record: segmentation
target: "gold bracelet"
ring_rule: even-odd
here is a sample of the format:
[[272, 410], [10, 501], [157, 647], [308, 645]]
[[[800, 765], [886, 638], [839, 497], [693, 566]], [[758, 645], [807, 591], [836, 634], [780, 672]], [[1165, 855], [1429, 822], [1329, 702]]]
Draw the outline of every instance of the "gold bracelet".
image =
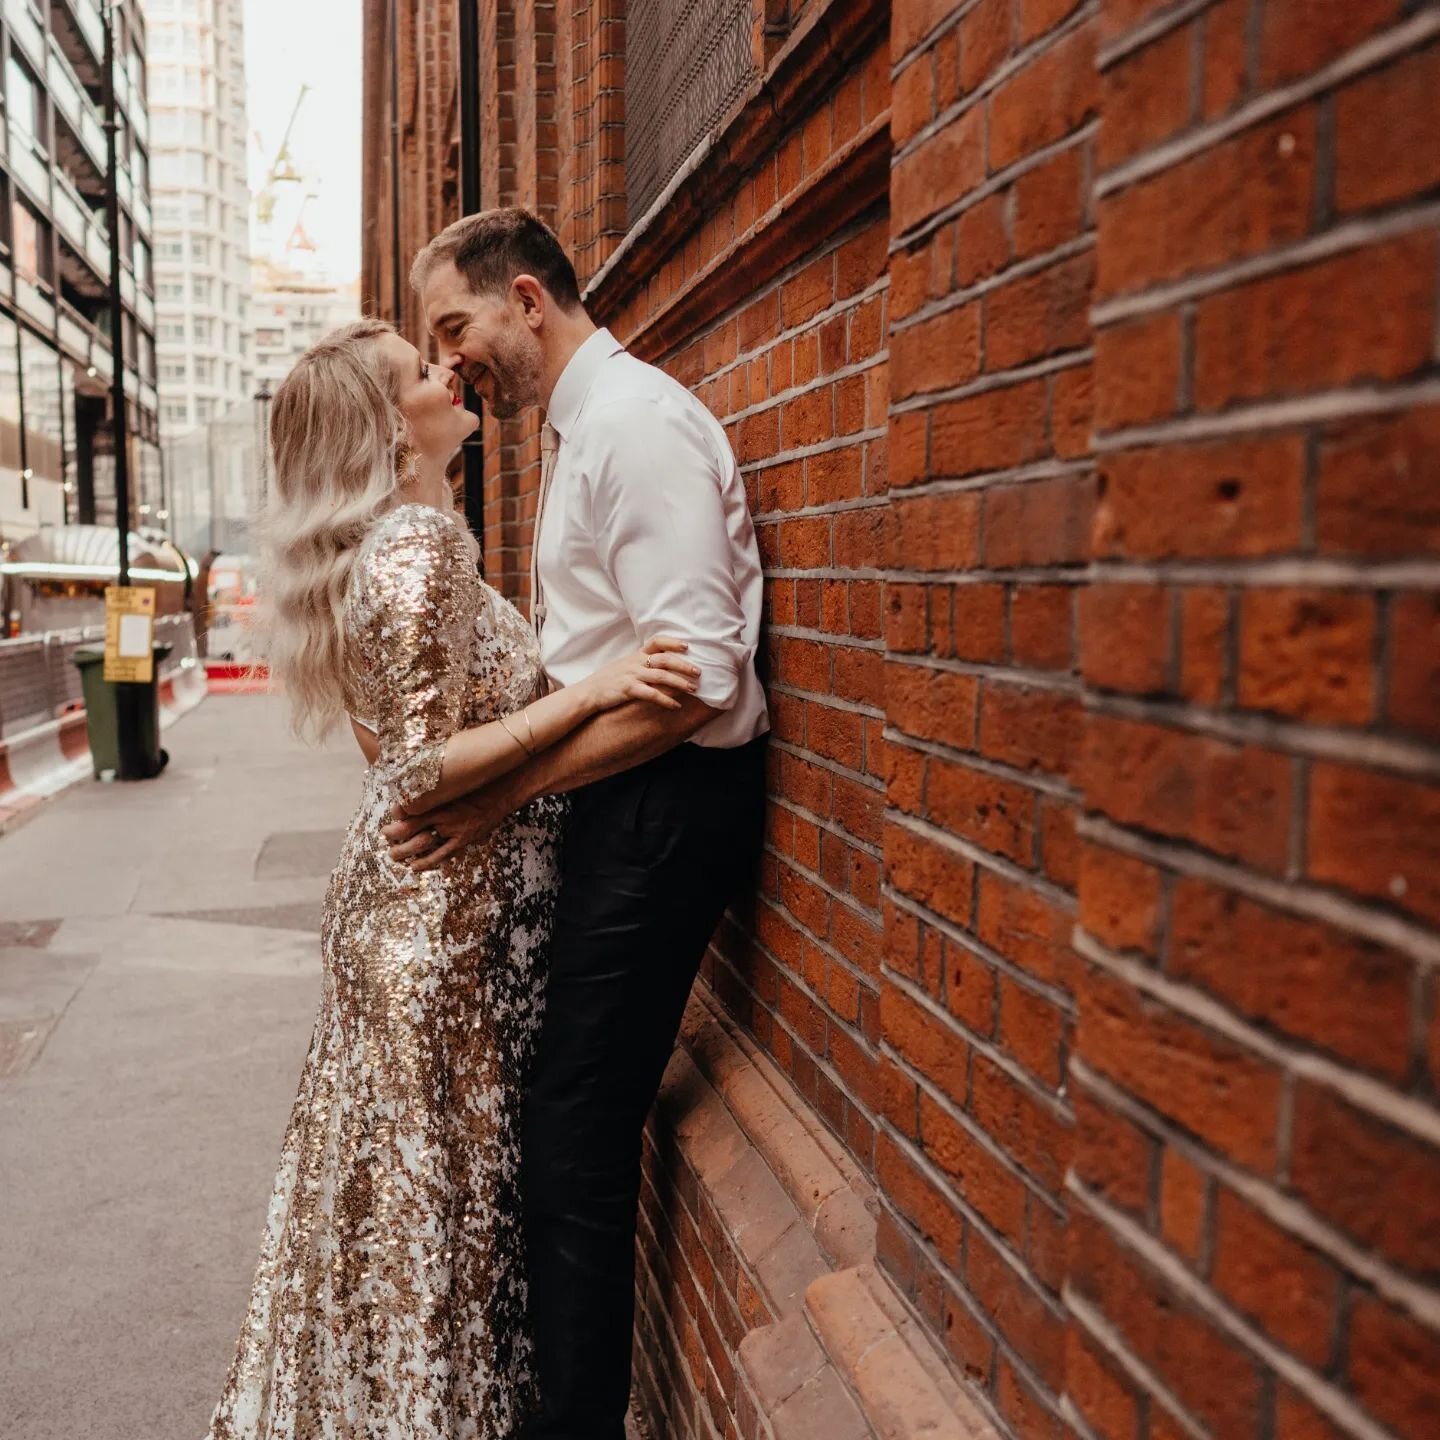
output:
[[530, 746], [528, 752], [533, 758], [537, 744], [531, 720], [528, 713], [528, 704], [520, 713], [522, 717], [525, 721], [530, 740]]
[[512, 730], [508, 722], [508, 717], [502, 715], [499, 719], [500, 723], [510, 737], [522, 750], [528, 756], [533, 757], [533, 752], [516, 732]]

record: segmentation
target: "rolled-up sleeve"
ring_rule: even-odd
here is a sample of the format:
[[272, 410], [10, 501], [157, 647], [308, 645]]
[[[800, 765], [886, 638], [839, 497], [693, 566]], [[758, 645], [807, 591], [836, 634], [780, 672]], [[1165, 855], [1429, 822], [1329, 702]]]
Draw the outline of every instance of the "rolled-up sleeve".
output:
[[701, 668], [697, 697], [714, 709], [725, 710], [735, 705], [744, 669], [754, 658], [745, 640], [745, 619], [724, 506], [719, 463], [708, 437], [694, 418], [661, 399], [612, 400], [586, 417], [592, 460], [588, 477], [597, 554], [619, 591], [641, 643], [664, 633], [689, 642], [689, 657]]

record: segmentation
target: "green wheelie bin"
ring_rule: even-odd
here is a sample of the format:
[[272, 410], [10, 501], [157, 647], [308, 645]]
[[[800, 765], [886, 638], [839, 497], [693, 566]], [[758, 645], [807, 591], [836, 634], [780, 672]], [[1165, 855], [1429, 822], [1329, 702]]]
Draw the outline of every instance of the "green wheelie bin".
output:
[[154, 661], [151, 680], [146, 684], [127, 683], [126, 688], [141, 692], [137, 698], [138, 750], [139, 774], [120, 777], [119, 728], [118, 710], [120, 685], [104, 679], [104, 649], [97, 647], [85, 647], [75, 651], [71, 659], [80, 672], [87, 719], [87, 730], [94, 776], [98, 779], [142, 779], [157, 776], [168, 762], [168, 754], [160, 747], [159, 682], [160, 663], [173, 649], [167, 642], [153, 645]]

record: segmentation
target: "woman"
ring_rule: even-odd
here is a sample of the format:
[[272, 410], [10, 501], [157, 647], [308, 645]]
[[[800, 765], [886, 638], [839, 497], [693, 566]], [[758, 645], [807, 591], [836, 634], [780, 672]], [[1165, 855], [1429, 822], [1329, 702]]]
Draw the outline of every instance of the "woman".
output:
[[476, 576], [476, 545], [453, 514], [445, 464], [476, 424], [445, 372], [431, 369], [387, 324], [365, 320], [328, 336], [302, 358], [276, 395], [271, 426], [276, 476], [265, 526], [270, 577], [270, 661], [302, 733], [323, 734], [349, 713], [373, 720], [379, 744], [327, 895], [322, 931], [324, 979], [321, 1007], [281, 1157], [248, 1315], [210, 1434], [213, 1440], [382, 1435], [407, 1440], [498, 1440], [515, 1432], [533, 1396], [516, 1187], [518, 1102], [540, 1014], [543, 956], [550, 931], [561, 802], [536, 801], [483, 842], [421, 876], [391, 861], [380, 830], [394, 805], [426, 810], [498, 776], [602, 710], [635, 698], [667, 706], [698, 672], [664, 639], [585, 682], [539, 699], [538, 647], [521, 614]]

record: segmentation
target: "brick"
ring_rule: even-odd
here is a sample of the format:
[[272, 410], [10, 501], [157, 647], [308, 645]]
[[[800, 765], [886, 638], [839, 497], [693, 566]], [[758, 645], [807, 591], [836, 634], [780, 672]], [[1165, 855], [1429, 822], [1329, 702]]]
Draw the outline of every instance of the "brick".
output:
[[1396, 595], [1391, 603], [1389, 635], [1389, 671], [1386, 689], [1386, 717], [1391, 723], [1430, 740], [1440, 739], [1440, 595], [1433, 592]]
[[1003, 658], [1005, 647], [1005, 587], [997, 584], [963, 584], [953, 588], [953, 628], [952, 651], [957, 658], [978, 662], [997, 661]]
[[974, 677], [917, 665], [892, 663], [886, 666], [885, 678], [887, 713], [890, 723], [903, 732], [963, 749], [973, 748], [977, 707], [977, 682]]
[[[954, 228], [955, 266], [954, 285], [960, 287], [972, 285], [1001, 271], [1011, 259], [1011, 247], [1007, 232], [1006, 197], [1002, 194], [994, 194], [969, 207], [959, 216]], [[948, 288], [949, 276], [944, 280]]]
[[962, 1125], [922, 1091], [919, 1099], [920, 1137], [928, 1158], [957, 1184], [960, 1194], [1003, 1236], [1018, 1248], [1023, 1232], [1026, 1196], [1024, 1183]]
[[1080, 563], [1088, 558], [1096, 498], [1096, 477], [1088, 472], [987, 488], [984, 499], [984, 558], [991, 569]]
[[1330, 763], [1316, 763], [1310, 773], [1307, 842], [1307, 870], [1310, 877], [1397, 906], [1432, 923], [1440, 920], [1440, 788], [1403, 778]]
[[977, 561], [980, 499], [970, 491], [903, 499], [898, 497], [885, 513], [887, 545], [893, 566], [914, 571], [947, 571], [968, 569]]
[[1292, 1188], [1309, 1207], [1368, 1249], [1374, 1250], [1401, 1268], [1430, 1280], [1440, 1269], [1440, 1156], [1432, 1149], [1355, 1108], [1332, 1093], [1302, 1081], [1295, 1094], [1289, 1175]]
[[1140, 1402], [1127, 1378], [1086, 1336], [1078, 1325], [1072, 1323], [1067, 1332], [1066, 1367], [1066, 1393], [1082, 1414], [1090, 1430], [1102, 1440], [1133, 1440], [1138, 1432]]
[[1340, 1296], [1339, 1276], [1316, 1252], [1283, 1231], [1231, 1191], [1222, 1187], [1217, 1196], [1215, 1250], [1210, 1277], [1217, 1291], [1279, 1343], [1316, 1370], [1324, 1370], [1331, 1356], [1335, 1338], [1335, 1315]]
[[1137, 858], [1087, 842], [1082, 848], [1078, 893], [1080, 926], [1103, 944], [1118, 951], [1137, 951], [1148, 957], [1156, 956], [1162, 903], [1161, 874], [1156, 868]]
[[1101, 80], [1098, 161], [1103, 171], [1177, 134], [1190, 123], [1191, 77], [1195, 39], [1194, 26], [1178, 26], [1153, 42], [1131, 53], [1105, 71]]
[[1047, 268], [995, 288], [985, 296], [985, 368], [989, 371], [1005, 370], [1086, 345], [1089, 340], [1089, 301], [1094, 269], [1093, 255], [1088, 252], [1058, 261]]
[[1205, 1240], [1209, 1205], [1207, 1178], [1203, 1172], [1172, 1147], [1162, 1153], [1159, 1204], [1160, 1231], [1167, 1244], [1193, 1265], [1200, 1261]]
[[1280, 1384], [1276, 1398], [1274, 1434], [1277, 1440], [1343, 1440], [1343, 1433], [1308, 1400], [1286, 1385]]
[[1400, 1436], [1413, 1440], [1436, 1433], [1440, 1425], [1440, 1338], [1407, 1315], [1369, 1294], [1359, 1296], [1350, 1319], [1348, 1376], [1353, 1392], [1362, 1404]]
[[1087, 24], [1038, 56], [994, 94], [990, 102], [989, 161], [991, 170], [999, 170], [1076, 129], [1096, 107], [1098, 86], [1095, 62], [1095, 27]]
[[988, 757], [1022, 770], [1041, 770], [1064, 778], [1070, 775], [1079, 763], [1082, 737], [1080, 700], [1071, 694], [991, 682], [983, 687], [980, 709], [980, 751]]
[[1303, 446], [1298, 438], [1282, 436], [1256, 440], [1214, 442], [1182, 447], [1159, 447], [1120, 452], [1106, 457], [1101, 468], [1094, 541], [1096, 558], [1159, 559], [1280, 555], [1297, 548], [1301, 537]]
[[1375, 704], [1371, 666], [1375, 641], [1374, 605], [1369, 596], [1349, 592], [1266, 588], [1248, 592], [1240, 598], [1240, 635], [1237, 697], [1241, 706], [1284, 714], [1309, 721], [1364, 725], [1371, 719]]
[[1203, 65], [1201, 77], [1201, 113], [1208, 120], [1234, 109], [1246, 92], [1248, 63], [1247, 36], [1250, 13], [1250, 0], [1220, 0], [1206, 11], [1200, 23], [1203, 40]]
[[1034, 800], [1028, 788], [961, 764], [952, 764], [933, 757], [927, 765], [926, 809], [929, 820], [991, 852], [1028, 866], [1034, 850], [1033, 820]]
[[1078, 992], [1079, 1014], [1076, 1050], [1088, 1064], [1223, 1155], [1248, 1168], [1269, 1174], [1276, 1159], [1281, 1077], [1270, 1065], [1234, 1044], [1136, 993], [1130, 986], [1092, 969]]
[[945, 999], [948, 1010], [972, 1031], [982, 1036], [988, 1036], [993, 1032], [996, 986], [994, 972], [988, 964], [975, 956], [963, 946], [946, 941], [945, 950]]
[[1067, 368], [1051, 377], [1051, 430], [1055, 454], [1062, 459], [1073, 459], [1088, 453], [1091, 447], [1093, 407], [1093, 365], [1086, 364]]
[[1155, 1142], [1127, 1120], [1082, 1091], [1074, 1097], [1076, 1124], [1074, 1158], [1075, 1173], [1088, 1186], [1113, 1206], [1143, 1220], [1147, 1218], [1152, 1193], [1158, 1148]]
[[1269, 0], [1263, 8], [1259, 41], [1259, 84], [1267, 88], [1309, 73], [1345, 53], [1363, 40], [1399, 18], [1402, 11], [1402, 0], [1349, 0], [1339, 7], [1324, 0]]
[[1047, 1305], [1034, 1290], [1027, 1285], [982, 1232], [972, 1228], [967, 1243], [964, 1279], [983, 1311], [1005, 1339], [1043, 1381], [1058, 1391], [1063, 1375], [1064, 1326], [1054, 1309]]
[[835, 264], [833, 255], [825, 255], [812, 262], [796, 276], [785, 283], [781, 291], [783, 322], [788, 329], [803, 324], [830, 306], [835, 298], [834, 270]]
[[921, 142], [898, 160], [891, 174], [891, 221], [896, 234], [914, 227], [948, 202], [949, 198], [979, 183], [984, 176], [983, 111], [977, 106]]
[[951, 0], [908, 0], [905, 4], [898, 6], [895, 12], [892, 42], [896, 59], [909, 52], [942, 21], [948, 17], [952, 10]]
[[896, 890], [943, 917], [963, 925], [969, 923], [974, 870], [973, 863], [953, 850], [891, 824], [885, 832], [885, 858], [889, 880]]
[[891, 337], [891, 379], [893, 400], [901, 400], [922, 392], [939, 390], [960, 385], [974, 378], [980, 371], [980, 305], [972, 303], [940, 313], [917, 324], [893, 331]]
[[959, 29], [960, 80], [964, 91], [973, 90], [985, 81], [1010, 53], [1013, 20], [1010, 0], [980, 0], [962, 19]]
[[1088, 727], [1085, 768], [1087, 803], [1116, 821], [1189, 841], [1271, 872], [1282, 872], [1288, 859], [1292, 773], [1288, 757], [1254, 745], [1238, 745], [1145, 722], [1096, 714]]
[[1000, 1038], [1005, 1050], [1045, 1086], [1054, 1089], [1059, 1086], [1063, 1070], [1066, 1022], [1054, 1001], [1003, 976], [1000, 985]]
[[894, 80], [891, 125], [892, 142], [897, 149], [902, 146], [930, 122], [935, 112], [935, 68], [932, 52], [923, 54], [904, 68]]
[[980, 873], [976, 932], [981, 942], [1040, 981], [1068, 988], [1072, 978], [1073, 954], [1070, 944], [1075, 917], [1069, 908], [1028, 885], [987, 869]]
[[1223, 697], [1229, 671], [1229, 643], [1230, 605], [1228, 593], [1222, 590], [1196, 587], [1182, 590], [1180, 600], [1180, 658], [1179, 693], [1186, 699], [1199, 704], [1216, 706]]
[[998, 388], [937, 405], [932, 412], [931, 447], [933, 473], [938, 476], [962, 477], [984, 471], [1008, 469], [1037, 459], [1045, 450], [1045, 386], [1040, 380]]
[[1175, 413], [1178, 407], [1182, 341], [1179, 313], [1171, 311], [1099, 330], [1095, 338], [1096, 389], [1095, 424], [1102, 431], [1163, 419]]
[[1325, 552], [1374, 556], [1440, 553], [1440, 406], [1430, 405], [1398, 414], [1334, 422], [1323, 430], [1319, 447], [1317, 485], [1317, 539]]
[[954, 1263], [958, 1258], [961, 1233], [961, 1222], [952, 1204], [889, 1137], [882, 1133], [876, 1140], [876, 1175], [890, 1204], [910, 1223], [924, 1240], [935, 1246], [947, 1263]]
[[1083, 0], [1020, 0], [1020, 44], [1027, 44], [1059, 25], [1079, 8]]
[[[1018, 177], [1011, 188], [1012, 197], [1015, 259], [1025, 259], [1052, 249], [1079, 236], [1084, 229], [1085, 193], [1085, 145], [1077, 144], [1065, 149]], [[996, 196], [992, 202], [998, 212], [1003, 197]]]
[[1011, 651], [1016, 664], [1038, 669], [1071, 670], [1074, 660], [1075, 610], [1077, 587], [1064, 585], [1021, 584], [1014, 587], [1011, 603]]
[[1140, 1361], [1153, 1370], [1214, 1435], [1234, 1436], [1255, 1434], [1261, 1407], [1261, 1382], [1253, 1361], [1122, 1246], [1102, 1225], [1083, 1213], [1073, 1217], [1071, 1284], [1102, 1311]]
[[1300, 239], [1308, 230], [1313, 207], [1314, 115], [1299, 109], [1248, 130], [1101, 200], [1098, 205], [1097, 290], [1101, 297], [1141, 289], [1194, 272], [1209, 269]]
[[1432, 342], [1436, 276], [1432, 235], [1410, 235], [1207, 297], [1198, 304], [1195, 329], [1195, 401], [1198, 409], [1217, 409], [1238, 401], [1300, 393], [1329, 386], [1402, 378], [1427, 362]]
[[1349, 213], [1404, 199], [1440, 185], [1440, 148], [1431, 143], [1434, 134], [1425, 122], [1432, 97], [1440, 91], [1440, 45], [1406, 57], [1384, 69], [1366, 75], [1338, 92], [1335, 101], [1336, 146], [1335, 167], [1335, 204], [1340, 213]]
[[[1347, 935], [1325, 924], [1282, 914], [1192, 877], [1177, 880], [1172, 900], [1167, 970], [1176, 978], [1200, 986], [1247, 1018], [1287, 1037], [1300, 1040], [1397, 1082], [1405, 1079], [1410, 1057], [1394, 1038], [1408, 1032], [1413, 978], [1411, 964], [1385, 947]], [[1265, 964], [1248, 963], [1243, 957], [1266, 956]]]
[[1090, 686], [1139, 694], [1158, 694], [1168, 689], [1172, 655], [1172, 595], [1165, 586], [1098, 582], [1087, 585], [1080, 593], [1080, 641], [1082, 673]]
[[1041, 800], [1041, 847], [1043, 868], [1048, 878], [1057, 885], [1073, 891], [1078, 883], [1079, 867], [1079, 845], [1076, 828], [1076, 807], [1069, 801], [1057, 798], [1046, 798]]

